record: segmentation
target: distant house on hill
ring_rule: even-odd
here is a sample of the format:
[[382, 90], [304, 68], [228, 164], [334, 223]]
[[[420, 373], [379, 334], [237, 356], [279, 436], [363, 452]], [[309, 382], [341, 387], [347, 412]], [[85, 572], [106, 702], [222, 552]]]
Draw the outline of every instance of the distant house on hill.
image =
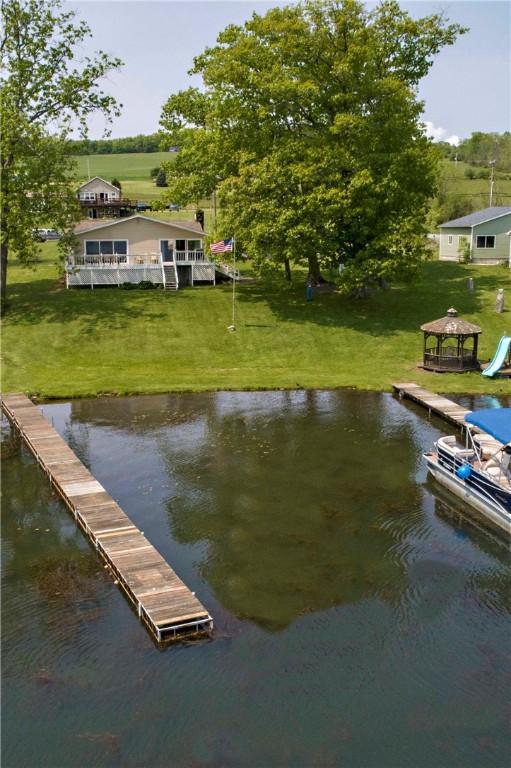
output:
[[122, 197], [121, 192], [117, 187], [105, 180], [99, 177], [95, 177], [79, 186], [77, 194], [83, 215], [89, 218], [94, 219], [106, 217], [112, 217], [116, 218], [131, 215], [135, 207], [130, 201]]
[[470, 261], [481, 264], [493, 264], [505, 262], [511, 263], [511, 206], [498, 206], [486, 208], [463, 217], [446, 222], [440, 225], [440, 247], [439, 258], [443, 260], [458, 261], [464, 246], [468, 246], [470, 254]]
[[67, 258], [66, 271], [66, 287], [83, 286], [91, 288], [98, 286], [117, 286], [128, 283], [150, 282], [174, 291], [180, 287], [204, 282], [215, 283], [215, 264], [205, 256], [203, 246], [204, 231], [200, 223], [193, 221], [163, 221], [138, 214], [125, 219], [118, 219], [114, 221], [83, 221], [76, 226], [74, 231], [77, 243], [73, 251]]

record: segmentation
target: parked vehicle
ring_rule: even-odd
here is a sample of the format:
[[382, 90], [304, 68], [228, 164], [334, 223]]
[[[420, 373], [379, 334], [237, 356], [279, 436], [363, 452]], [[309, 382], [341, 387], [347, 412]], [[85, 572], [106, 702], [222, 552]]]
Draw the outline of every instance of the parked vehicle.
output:
[[61, 234], [57, 230], [44, 228], [38, 228], [33, 230], [33, 239], [39, 242], [43, 242], [47, 240], [55, 240], [60, 238]]
[[136, 205], [137, 211], [151, 211], [153, 207], [149, 204], [143, 201], [137, 201]]
[[174, 203], [169, 203], [167, 207], [169, 209], [167, 210], [175, 211], [179, 211], [180, 209], [179, 205]]

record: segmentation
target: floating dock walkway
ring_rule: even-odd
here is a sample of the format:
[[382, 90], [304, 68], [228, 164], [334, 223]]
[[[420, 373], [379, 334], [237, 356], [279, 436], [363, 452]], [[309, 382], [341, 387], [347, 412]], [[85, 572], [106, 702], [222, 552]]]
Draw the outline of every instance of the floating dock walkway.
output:
[[418, 403], [429, 410], [429, 414], [433, 413], [463, 429], [466, 429], [465, 416], [471, 412], [471, 411], [448, 399], [431, 392], [421, 387], [414, 383], [393, 383], [393, 388], [400, 397], [407, 398]]
[[178, 577], [159, 553], [81, 462], [33, 403], [23, 394], [2, 395], [1, 407], [8, 418], [19, 431], [25, 442], [74, 516], [76, 521], [106, 562], [115, 578], [134, 605], [138, 614], [157, 642], [164, 642], [184, 635], [209, 633], [213, 626], [212, 618], [196, 597]]

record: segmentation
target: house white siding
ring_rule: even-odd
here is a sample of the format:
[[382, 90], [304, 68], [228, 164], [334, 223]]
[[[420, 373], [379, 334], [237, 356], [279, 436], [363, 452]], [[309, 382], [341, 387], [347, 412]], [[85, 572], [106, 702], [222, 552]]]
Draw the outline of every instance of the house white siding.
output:
[[120, 199], [121, 195], [120, 190], [104, 180], [97, 177], [80, 186], [78, 194], [80, 200], [115, 200]]

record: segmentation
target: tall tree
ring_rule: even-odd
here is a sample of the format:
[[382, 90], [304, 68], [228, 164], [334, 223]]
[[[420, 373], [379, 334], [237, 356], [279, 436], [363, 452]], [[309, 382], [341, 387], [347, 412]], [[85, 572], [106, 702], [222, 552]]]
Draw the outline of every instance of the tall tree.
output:
[[190, 89], [171, 96], [163, 108], [161, 125], [169, 140], [181, 147], [174, 164], [166, 168], [170, 197], [182, 203], [200, 199], [217, 188], [222, 211], [218, 221], [230, 235], [233, 226], [242, 231], [244, 249], [255, 257], [308, 262], [310, 276], [319, 281], [321, 262], [345, 263], [344, 278], [348, 287], [362, 289], [367, 283], [411, 275], [422, 255], [421, 225], [427, 201], [434, 191], [437, 157], [419, 124], [423, 104], [417, 100], [417, 86], [442, 46], [452, 44], [462, 29], [437, 15], [414, 20], [392, 0], [385, 0], [371, 12], [356, 0], [308, 0], [298, 5], [273, 9], [263, 16], [255, 14], [242, 26], [229, 26], [220, 34], [217, 44], [195, 59], [191, 74], [202, 76], [204, 89]]
[[77, 47], [92, 34], [85, 22], [76, 20], [74, 11], [64, 11], [60, 0], [4, 0], [1, 4], [3, 27], [0, 49], [2, 73], [0, 77], [1, 119], [1, 211], [2, 221], [1, 244], [1, 300], [5, 307], [7, 270], [9, 256], [13, 251], [22, 263], [29, 263], [37, 257], [38, 248], [32, 237], [33, 230], [41, 224], [69, 232], [78, 210], [70, 186], [73, 176], [73, 166], [68, 156], [66, 140], [75, 127], [86, 135], [88, 115], [99, 110], [108, 120], [119, 113], [119, 107], [114, 98], [102, 90], [101, 81], [108, 72], [121, 66], [120, 60], [98, 51], [93, 58], [77, 59]]

